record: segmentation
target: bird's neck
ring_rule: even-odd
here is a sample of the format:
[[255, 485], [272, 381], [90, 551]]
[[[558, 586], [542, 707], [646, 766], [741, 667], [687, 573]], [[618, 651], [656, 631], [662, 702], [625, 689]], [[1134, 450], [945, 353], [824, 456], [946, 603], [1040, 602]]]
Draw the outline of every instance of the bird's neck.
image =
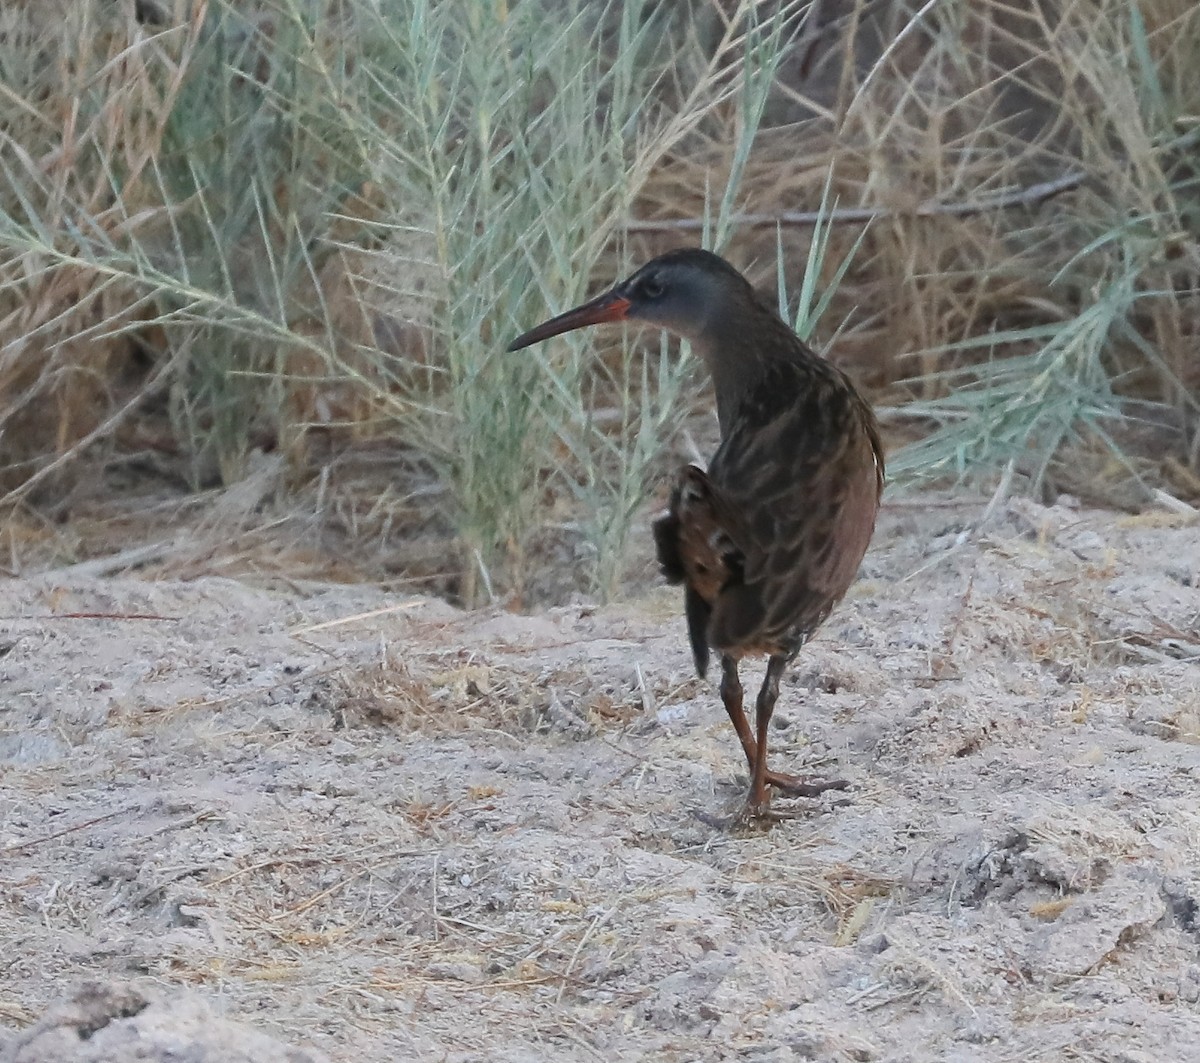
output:
[[712, 379], [717, 402], [717, 414], [722, 439], [728, 434], [744, 401], [771, 375], [769, 371], [781, 363], [799, 366], [809, 358], [816, 359], [805, 348], [782, 320], [764, 313], [760, 319], [749, 322], [732, 320], [711, 326], [693, 340], [693, 346], [704, 361]]
[[721, 439], [725, 438], [735, 420], [737, 411], [753, 384], [760, 374], [734, 373], [731, 365], [716, 368], [710, 367], [717, 403], [717, 413]]

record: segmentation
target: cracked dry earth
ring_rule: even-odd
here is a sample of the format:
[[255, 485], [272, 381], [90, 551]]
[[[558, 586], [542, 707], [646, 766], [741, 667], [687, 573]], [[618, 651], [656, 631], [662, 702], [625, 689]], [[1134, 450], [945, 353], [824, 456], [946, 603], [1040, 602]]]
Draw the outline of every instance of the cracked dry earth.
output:
[[675, 592], [662, 588], [610, 608], [566, 607], [524, 617], [346, 586], [264, 589], [208, 578], [180, 584], [42, 573], [0, 587], [0, 1060], [477, 1060], [1200, 1061], [1200, 525], [1160, 513], [1138, 517], [1012, 500], [981, 522], [982, 503], [934, 496], [892, 504], [851, 595], [794, 665], [780, 702], [774, 763], [851, 779], [851, 790], [816, 801], [781, 801], [769, 830], [722, 830], [702, 820], [738, 808], [745, 768], [713, 687], [693, 678]]

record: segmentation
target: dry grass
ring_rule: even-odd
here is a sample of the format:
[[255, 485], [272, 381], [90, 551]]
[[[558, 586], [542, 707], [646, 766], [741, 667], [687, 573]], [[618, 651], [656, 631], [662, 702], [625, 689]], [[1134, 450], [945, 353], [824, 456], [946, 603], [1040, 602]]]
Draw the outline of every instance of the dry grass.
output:
[[[139, 25], [129, 8], [90, 2], [4, 8], [0, 129], [0, 487], [59, 516], [106, 492], [234, 484], [255, 473], [262, 449], [286, 458], [273, 489], [255, 505], [311, 531], [354, 568], [409, 580], [463, 600], [560, 598], [576, 587], [613, 594], [628, 563], [625, 543], [686, 417], [708, 409], [673, 352], [571, 342], [517, 361], [496, 357], [503, 338], [659, 248], [705, 237], [773, 289], [780, 271], [810, 311], [813, 293], [797, 280], [813, 237], [809, 225], [739, 223], [738, 216], [814, 209], [829, 184], [833, 207], [874, 216], [834, 226], [816, 267], [832, 295], [816, 337], [876, 393], [896, 445], [891, 466], [898, 481], [986, 475], [1011, 461], [1020, 486], [1050, 494], [1062, 489], [1137, 509], [1155, 486], [1184, 501], [1200, 499], [1197, 253], [1200, 14], [1188, 0], [1045, 0], [1036, 4], [826, 0], [758, 32], [750, 24], [772, 5], [697, 2], [673, 19], [623, 6], [560, 26], [498, 3], [464, 27], [417, 0], [403, 25], [379, 19], [368, 4], [266, 0], [249, 12], [218, 1], [161, 6], [163, 21]], [[1021, 192], [1063, 177], [1073, 186], [1044, 201]], [[9, 531], [14, 571], [36, 554]], [[545, 567], [586, 575], [538, 583]]]
[[[830, 163], [839, 205], [879, 212], [833, 304], [849, 324], [839, 337], [836, 356], [888, 391], [890, 423], [925, 432], [923, 444], [897, 455], [892, 467], [902, 480], [986, 471], [1013, 458], [1031, 483], [1138, 504], [1146, 495], [1136, 475], [1190, 498], [1197, 490], [1197, 252], [1188, 238], [1197, 207], [1193, 151], [1200, 86], [1193, 54], [1199, 15], [1192, 4], [1071, 1], [1020, 8], [1005, 4], [822, 4], [827, 29], [812, 42], [804, 75], [784, 84], [786, 117], [799, 122], [768, 133], [745, 180], [749, 209], [770, 212], [813, 206]], [[652, 215], [695, 210], [707, 158], [678, 160], [664, 193], [647, 206]], [[1082, 184], [1041, 205], [1020, 205], [1020, 191], [1071, 174]], [[1120, 460], [1073, 470], [1074, 456], [1091, 439]], [[964, 213], [959, 209], [997, 195], [1016, 198], [1015, 208]], [[767, 261], [771, 232], [749, 236], [748, 251]], [[803, 253], [805, 232], [784, 234], [793, 257]], [[840, 235], [845, 249], [858, 225]], [[719, 158], [719, 138], [707, 151]], [[1073, 462], [1057, 461], [1068, 448]]]

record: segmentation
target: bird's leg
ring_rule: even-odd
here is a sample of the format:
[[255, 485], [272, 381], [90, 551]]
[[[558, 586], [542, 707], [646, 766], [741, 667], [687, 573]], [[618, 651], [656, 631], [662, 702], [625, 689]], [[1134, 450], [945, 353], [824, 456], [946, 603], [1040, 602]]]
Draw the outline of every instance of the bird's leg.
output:
[[[740, 741], [752, 776], [757, 765], [759, 744], [753, 733], [743, 708], [743, 688], [739, 678], [737, 658], [722, 654], [722, 677], [720, 691], [723, 703]], [[766, 768], [766, 783], [790, 794], [801, 796], [815, 796], [829, 789], [842, 789], [848, 784], [844, 781], [820, 782], [809, 782], [796, 776], [774, 771]], [[786, 664], [785, 660], [775, 680], [774, 691], [767, 714], [769, 720], [778, 692], [778, 683]], [[761, 692], [759, 698], [760, 704], [764, 696]]]
[[767, 775], [768, 729], [779, 690], [779, 682], [788, 659], [780, 655], [773, 655], [769, 658], [765, 678], [756, 701], [756, 746], [751, 767], [751, 783], [747, 803], [747, 810], [752, 816], [766, 811], [770, 802]]
[[750, 766], [754, 764], [757, 746], [743, 708], [743, 688], [739, 677], [737, 659], [727, 655], [721, 655], [722, 675], [720, 691], [724, 706], [737, 734]]
[[788, 663], [788, 657], [773, 654], [769, 659], [765, 678], [756, 702], [756, 723], [757, 737], [751, 763], [751, 786], [746, 809], [753, 815], [765, 810], [769, 804], [770, 795], [767, 786], [774, 786], [786, 793], [799, 796], [816, 796], [829, 790], [844, 789], [849, 785], [847, 780], [807, 780], [796, 776], [770, 771], [767, 767], [768, 729], [778, 696], [780, 681]]

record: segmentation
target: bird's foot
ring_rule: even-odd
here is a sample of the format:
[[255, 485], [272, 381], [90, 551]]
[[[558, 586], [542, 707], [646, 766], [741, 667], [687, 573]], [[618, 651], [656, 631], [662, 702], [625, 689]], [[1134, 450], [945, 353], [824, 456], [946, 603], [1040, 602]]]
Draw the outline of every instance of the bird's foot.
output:
[[813, 779], [767, 770], [765, 777], [765, 784], [760, 792], [756, 793], [753, 786], [740, 810], [732, 816], [719, 816], [700, 810], [694, 811], [695, 817], [706, 825], [725, 830], [748, 828], [768, 828], [770, 824], [786, 820], [800, 818], [808, 813], [801, 811], [781, 811], [771, 808], [772, 789], [789, 796], [816, 797], [829, 791], [848, 789], [850, 784], [848, 780], [838, 779], [829, 780]]
[[746, 800], [738, 810], [731, 815], [718, 815], [702, 810], [692, 810], [695, 818], [706, 825], [720, 830], [736, 832], [769, 830], [772, 825], [785, 821], [807, 818], [810, 813], [803, 809], [779, 809], [772, 807], [770, 801], [758, 801]]
[[794, 776], [767, 771], [765, 793], [756, 797], [752, 792], [747, 798], [740, 812], [732, 821], [736, 827], [765, 829], [774, 823], [806, 817], [809, 813], [802, 809], [779, 810], [771, 806], [772, 787], [789, 796], [816, 797], [828, 791], [846, 789], [849, 785], [848, 780], [809, 780]]
[[731, 827], [735, 829], [754, 831], [768, 830], [775, 824], [791, 820], [806, 819], [809, 813], [802, 809], [778, 809], [772, 806], [769, 801], [756, 801], [748, 799], [742, 807], [739, 813], [732, 818]]
[[767, 770], [766, 781], [768, 785], [777, 789], [782, 793], [794, 796], [815, 797], [831, 790], [843, 790], [849, 787], [849, 781], [842, 779], [825, 780], [808, 778]]
[[739, 810], [730, 815], [719, 815], [702, 810], [694, 810], [693, 816], [706, 825], [722, 831], [738, 833], [750, 830], [767, 830], [774, 823], [786, 818], [795, 818], [779, 814], [771, 809], [769, 804], [753, 804], [747, 800]]
[[737, 824], [744, 827], [757, 826], [765, 826], [777, 820], [779, 816], [770, 808], [769, 793], [766, 801], [756, 801], [748, 798], [736, 819]]

